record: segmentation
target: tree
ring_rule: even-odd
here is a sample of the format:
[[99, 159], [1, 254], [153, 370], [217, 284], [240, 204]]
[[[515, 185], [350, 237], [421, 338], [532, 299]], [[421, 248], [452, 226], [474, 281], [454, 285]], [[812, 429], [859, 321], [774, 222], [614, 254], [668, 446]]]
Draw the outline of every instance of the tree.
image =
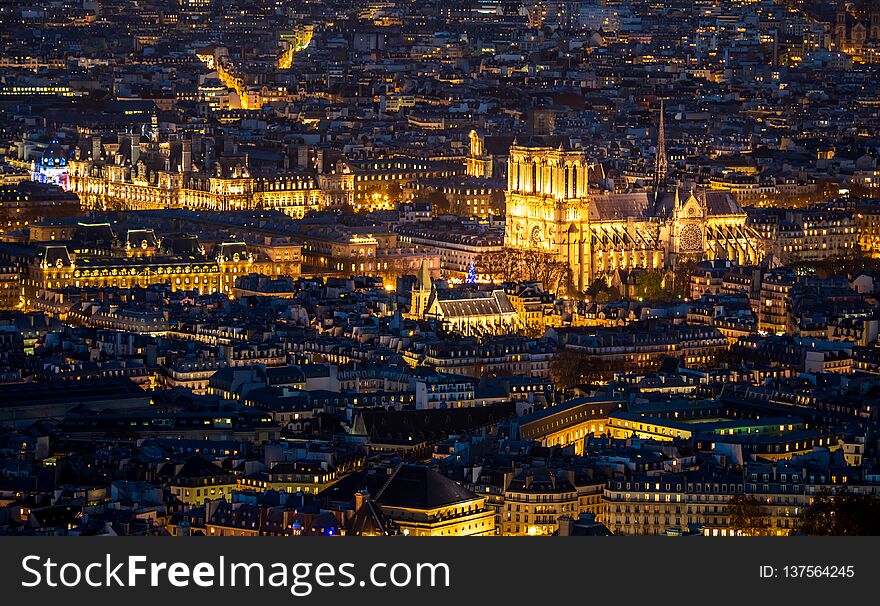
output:
[[489, 280], [493, 282], [498, 282], [503, 281], [504, 265], [504, 261], [500, 255], [496, 253], [490, 253], [488, 254], [480, 255], [477, 260], [477, 264], [481, 269], [484, 274], [488, 276]]
[[478, 267], [494, 282], [503, 282], [514, 281], [517, 279], [519, 260], [519, 256], [515, 254], [510, 254], [508, 249], [482, 255], [478, 258], [477, 263]]
[[615, 362], [599, 360], [584, 353], [563, 348], [555, 357], [550, 365], [550, 370], [558, 390], [564, 390], [582, 384], [608, 380], [613, 377], [614, 373], [623, 369], [624, 365]]
[[800, 522], [799, 529], [802, 534], [817, 536], [880, 536], [880, 499], [872, 495], [861, 495], [849, 493], [831, 494], [826, 492], [818, 495], [810, 505], [804, 509]]
[[393, 202], [401, 199], [403, 191], [402, 187], [398, 181], [390, 181], [386, 188], [386, 192]]
[[[419, 268], [419, 264], [414, 262], [411, 258], [391, 258], [385, 262], [388, 267], [381, 267], [375, 272], [389, 282], [393, 282], [398, 278], [405, 275], [417, 274]], [[358, 261], [354, 259], [347, 262]]]
[[757, 498], [751, 495], [740, 494], [732, 497], [728, 503], [728, 513], [730, 526], [738, 535], [749, 536], [765, 536], [770, 534], [769, 513]]
[[[517, 334], [525, 337], [531, 339], [539, 339], [543, 337], [546, 331], [546, 330], [538, 326], [526, 324], [524, 324], [517, 330]], [[510, 374], [515, 374], [512, 370]]]
[[438, 190], [431, 190], [425, 197], [427, 201], [431, 206], [431, 210], [434, 215], [450, 214], [453, 210], [448, 197], [442, 192]]
[[661, 299], [663, 295], [663, 279], [660, 273], [656, 271], [645, 271], [638, 274], [636, 278], [636, 282], [638, 297], [649, 301]]
[[505, 216], [506, 208], [506, 197], [503, 189], [495, 189], [490, 195], [490, 200], [489, 204], [491, 210], [501, 217]]
[[550, 369], [558, 389], [563, 390], [568, 389], [582, 383], [586, 373], [586, 361], [585, 356], [576, 352], [564, 349], [558, 353], [551, 363]]
[[541, 282], [547, 292], [551, 292], [557, 297], [560, 290], [568, 287], [571, 270], [567, 263], [553, 260], [554, 259], [543, 259], [538, 263], [537, 274], [537, 280]]
[[521, 250], [510, 248], [505, 248], [500, 251], [481, 255], [478, 261], [478, 265], [485, 274], [489, 276], [492, 281], [501, 282], [516, 282], [521, 281], [540, 282], [546, 291], [558, 296], [559, 292], [567, 288], [570, 282], [571, 269], [566, 262], [558, 261], [552, 253], [536, 250]]
[[539, 272], [542, 259], [542, 253], [530, 249], [523, 251], [518, 251], [518, 256], [520, 260], [519, 266], [518, 280], [531, 281], [538, 281]]
[[607, 281], [603, 278], [596, 278], [589, 286], [585, 292], [586, 295], [594, 299], [602, 292], [606, 291], [608, 287]]
[[670, 298], [690, 298], [690, 284], [691, 276], [696, 265], [694, 261], [683, 261], [678, 263], [673, 274], [673, 279], [668, 281], [670, 286], [669, 290]]
[[483, 255], [479, 258], [478, 263], [486, 274], [490, 276], [494, 281], [506, 282], [529, 281], [540, 281], [540, 277], [546, 273], [548, 263], [553, 261], [552, 255], [538, 251], [506, 248], [499, 251]]
[[501, 258], [503, 273], [503, 281], [507, 282], [514, 281], [518, 281], [524, 279], [522, 275], [523, 255], [521, 251], [506, 248], [497, 253]]

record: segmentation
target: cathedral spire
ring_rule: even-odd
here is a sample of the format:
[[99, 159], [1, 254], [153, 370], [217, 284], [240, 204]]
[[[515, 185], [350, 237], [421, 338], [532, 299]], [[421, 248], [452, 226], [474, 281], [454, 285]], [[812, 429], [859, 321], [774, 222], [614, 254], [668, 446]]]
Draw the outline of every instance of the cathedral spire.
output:
[[427, 260], [424, 256], [421, 262], [418, 280], [418, 285], [421, 291], [430, 291], [432, 285], [432, 281], [428, 267]]
[[658, 131], [658, 137], [654, 170], [654, 176], [655, 186], [658, 190], [666, 184], [668, 166], [668, 162], [666, 154], [665, 137], [664, 102], [661, 98], [660, 113]]

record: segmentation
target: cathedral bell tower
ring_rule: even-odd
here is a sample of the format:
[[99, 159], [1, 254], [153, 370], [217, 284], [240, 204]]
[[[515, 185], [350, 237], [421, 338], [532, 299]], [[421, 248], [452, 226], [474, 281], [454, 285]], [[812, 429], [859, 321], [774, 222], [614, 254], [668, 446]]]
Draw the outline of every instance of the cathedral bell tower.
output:
[[589, 182], [591, 171], [596, 167], [588, 162], [584, 150], [571, 148], [563, 143], [552, 146], [546, 144], [532, 145], [520, 145], [515, 141], [509, 152], [508, 169], [508, 184], [506, 196], [506, 217], [505, 246], [521, 250], [529, 250], [550, 255], [557, 261], [568, 263], [572, 270], [575, 287], [582, 288], [583, 260], [588, 254], [583, 248], [589, 245], [584, 239], [584, 226], [589, 220]]
[[484, 139], [477, 131], [471, 130], [469, 134], [469, 146], [470, 152], [466, 160], [466, 172], [468, 176], [482, 178], [491, 178], [491, 162], [486, 162], [484, 155]]
[[836, 18], [834, 32], [834, 39], [838, 50], [842, 50], [846, 45], [847, 38], [846, 21], [847, 14], [845, 0], [839, 0], [836, 12]]
[[870, 17], [869, 39], [875, 42], [880, 42], [880, 0], [874, 0], [871, 8]]

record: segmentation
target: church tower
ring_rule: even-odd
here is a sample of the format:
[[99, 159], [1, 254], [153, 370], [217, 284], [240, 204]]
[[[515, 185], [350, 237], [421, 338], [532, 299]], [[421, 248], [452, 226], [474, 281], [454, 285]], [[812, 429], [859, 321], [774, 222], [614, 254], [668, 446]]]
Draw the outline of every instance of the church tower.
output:
[[846, 25], [846, 16], [847, 16], [845, 0], [839, 0], [836, 13], [836, 20], [834, 32], [835, 40], [838, 50], [845, 48], [847, 38]]
[[428, 267], [427, 261], [424, 257], [421, 262], [419, 273], [416, 281], [411, 292], [411, 303], [409, 312], [409, 316], [416, 319], [422, 319], [427, 308], [433, 288], [433, 284]]
[[471, 177], [486, 178], [492, 178], [491, 172], [492, 162], [487, 162], [484, 156], [484, 138], [475, 130], [471, 130], [469, 134], [469, 146], [470, 152], [466, 160], [466, 174]]
[[585, 150], [573, 148], [562, 141], [556, 147], [548, 144], [526, 145], [514, 144], [510, 149], [508, 164], [508, 185], [506, 195], [506, 214], [505, 247], [521, 250], [530, 250], [549, 255], [557, 261], [568, 263], [571, 268], [575, 287], [586, 288], [581, 282], [586, 243], [581, 229], [588, 220], [590, 179], [599, 169], [587, 159]]
[[880, 0], [874, 0], [870, 14], [870, 18], [869, 39], [875, 42], [880, 42]]

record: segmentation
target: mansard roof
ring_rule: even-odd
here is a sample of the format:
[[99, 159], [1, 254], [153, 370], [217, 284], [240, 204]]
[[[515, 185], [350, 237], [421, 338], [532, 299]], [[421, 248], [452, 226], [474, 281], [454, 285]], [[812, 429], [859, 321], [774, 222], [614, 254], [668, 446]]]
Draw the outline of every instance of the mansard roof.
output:
[[147, 247], [158, 247], [158, 241], [153, 229], [128, 229], [125, 239], [125, 243], [132, 248], [140, 248], [145, 241]]
[[64, 245], [47, 245], [42, 247], [37, 254], [37, 256], [42, 258], [47, 265], [63, 267], [70, 267], [72, 264], [67, 247]]
[[458, 484], [454, 481], [426, 467], [414, 465], [401, 465], [377, 497], [379, 504], [384, 506], [423, 510], [431, 510], [469, 502], [479, 498], [476, 494]]

